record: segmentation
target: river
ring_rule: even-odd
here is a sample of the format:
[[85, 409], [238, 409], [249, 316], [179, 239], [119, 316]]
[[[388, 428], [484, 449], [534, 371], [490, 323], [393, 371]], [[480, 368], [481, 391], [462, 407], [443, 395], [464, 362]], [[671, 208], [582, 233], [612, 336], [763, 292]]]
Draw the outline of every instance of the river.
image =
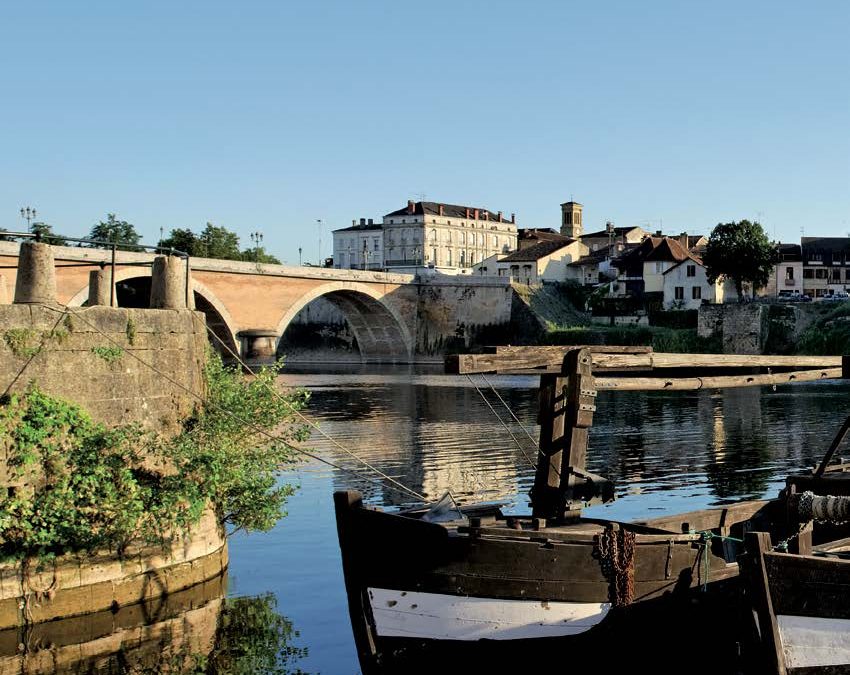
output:
[[[850, 386], [838, 382], [778, 387], [700, 392], [608, 392], [600, 394], [588, 454], [588, 469], [616, 480], [617, 500], [609, 505], [593, 507], [585, 512], [622, 519], [661, 515], [776, 494], [789, 471], [816, 464], [846, 414]], [[290, 367], [279, 379], [283, 386], [306, 386], [312, 393], [308, 412], [328, 436], [402, 483], [433, 499], [450, 489], [459, 501], [498, 500], [524, 511], [534, 472], [525, 456], [535, 457], [532, 441], [512, 419], [487, 382], [413, 369], [388, 369], [377, 374], [372, 366], [368, 373], [339, 369], [332, 373], [301, 373]], [[408, 503], [404, 495], [310, 460], [289, 472], [283, 479], [301, 486], [289, 503], [289, 515], [270, 533], [234, 537], [231, 542], [230, 594], [253, 596], [270, 592], [299, 635], [291, 643], [308, 650], [296, 663], [304, 672], [359, 673], [347, 612], [332, 506], [332, 491], [343, 488], [359, 488], [371, 504], [394, 508]], [[489, 381], [531, 434], [535, 434], [536, 377], [490, 377]], [[358, 468], [358, 463], [325, 438], [314, 433], [312, 445], [318, 453], [347, 468]], [[511, 432], [498, 421], [480, 394], [484, 394]]]
[[[56, 667], [62, 640], [81, 643], [68, 649], [99, 650], [85, 672], [212, 672], [224, 675], [299, 672], [349, 675], [360, 672], [348, 617], [332, 504], [332, 491], [344, 488], [361, 489], [369, 503], [391, 509], [409, 505], [409, 497], [350, 472], [364, 467], [326, 437], [414, 490], [434, 500], [450, 489], [459, 501], [505, 501], [507, 510], [527, 511], [527, 495], [534, 475], [529, 461], [535, 454], [536, 377], [448, 377], [433, 369], [400, 367], [383, 369], [336, 366], [332, 372], [304, 372], [293, 366], [285, 368], [279, 379], [281, 387], [305, 387], [312, 393], [307, 412], [326, 436], [314, 432], [310, 445], [315, 453], [347, 470], [342, 471], [311, 459], [292, 466], [280, 479], [299, 488], [288, 502], [288, 514], [270, 533], [236, 534], [230, 540], [231, 561], [225, 589], [220, 581], [152, 604], [143, 611], [80, 621], [80, 638], [70, 638], [70, 627], [48, 637], [26, 636], [24, 642], [52, 644], [49, 660], [43, 670], [30, 666], [25, 672], [84, 672]], [[586, 513], [621, 519], [650, 517], [777, 494], [787, 472], [816, 464], [846, 414], [850, 385], [837, 382], [721, 391], [681, 392], [601, 392], [588, 451], [588, 469], [616, 480], [616, 502], [587, 509]], [[201, 670], [185, 669], [186, 658], [197, 652], [204, 654]], [[0, 638], [10, 656], [20, 652], [15, 636]], [[95, 638], [110, 635], [116, 647]]]

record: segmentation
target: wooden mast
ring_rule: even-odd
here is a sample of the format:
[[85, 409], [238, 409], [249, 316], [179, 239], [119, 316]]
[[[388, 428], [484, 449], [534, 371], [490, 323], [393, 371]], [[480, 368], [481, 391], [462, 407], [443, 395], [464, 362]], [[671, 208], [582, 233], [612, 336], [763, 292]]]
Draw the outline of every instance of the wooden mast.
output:
[[589, 430], [592, 425], [597, 393], [592, 372], [591, 352], [588, 348], [571, 349], [563, 359], [561, 375], [542, 374], [539, 395], [539, 416], [540, 431], [538, 461], [532, 495], [532, 509], [534, 517], [550, 520], [562, 520], [573, 507], [572, 502], [577, 482], [584, 480], [587, 447]]

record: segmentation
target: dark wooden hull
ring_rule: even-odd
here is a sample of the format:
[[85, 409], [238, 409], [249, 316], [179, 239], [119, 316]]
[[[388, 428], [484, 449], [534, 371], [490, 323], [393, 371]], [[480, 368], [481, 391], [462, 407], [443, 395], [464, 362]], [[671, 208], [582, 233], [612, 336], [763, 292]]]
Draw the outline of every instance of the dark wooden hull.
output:
[[366, 673], [434, 671], [466, 657], [495, 673], [569, 657], [570, 663], [636, 666], [636, 654], [645, 654], [647, 644], [663, 642], [665, 657], [693, 658], [687, 670], [702, 669], [700, 654], [707, 639], [717, 657], [736, 659], [742, 626], [738, 569], [727, 543], [719, 538], [707, 544], [694, 535], [637, 528], [630, 573], [612, 571], [600, 550], [597, 532], [605, 528], [597, 521], [581, 521], [574, 529], [509, 532], [502, 528], [455, 528], [361, 507], [357, 493], [335, 494], [338, 528], [352, 623], [362, 667]]

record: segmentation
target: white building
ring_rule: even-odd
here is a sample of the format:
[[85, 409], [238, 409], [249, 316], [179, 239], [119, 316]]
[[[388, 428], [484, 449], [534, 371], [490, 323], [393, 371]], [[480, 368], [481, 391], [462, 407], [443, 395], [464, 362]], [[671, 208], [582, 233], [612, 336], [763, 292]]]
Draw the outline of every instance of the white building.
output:
[[707, 278], [706, 269], [700, 260], [695, 257], [689, 257], [674, 264], [662, 273], [663, 281], [663, 309], [698, 309], [703, 302], [712, 303], [721, 303], [729, 299], [728, 284], [720, 280], [710, 283]]
[[384, 265], [383, 232], [383, 226], [379, 223], [374, 223], [372, 219], [361, 218], [359, 224], [352, 220], [352, 226], [333, 231], [333, 259], [334, 267], [338, 269], [383, 269]]
[[535, 285], [545, 281], [562, 282], [571, 279], [578, 280], [579, 272], [569, 265], [587, 254], [589, 248], [577, 239], [557, 240], [542, 241], [533, 246], [506, 254], [495, 254], [474, 266], [472, 271], [477, 275], [510, 277], [512, 282], [530, 285]]
[[517, 231], [514, 214], [507, 220], [501, 211], [493, 212], [488, 209], [430, 202], [418, 202], [408, 201], [407, 207], [387, 214], [383, 218], [383, 231], [384, 267], [396, 271], [414, 271], [418, 267], [428, 267], [449, 274], [462, 272], [490, 256], [515, 250], [517, 243]]

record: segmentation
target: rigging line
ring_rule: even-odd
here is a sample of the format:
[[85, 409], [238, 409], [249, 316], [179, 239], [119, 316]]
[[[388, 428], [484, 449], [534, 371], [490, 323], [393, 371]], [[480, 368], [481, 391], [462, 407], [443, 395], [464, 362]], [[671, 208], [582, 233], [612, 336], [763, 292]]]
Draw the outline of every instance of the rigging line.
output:
[[[363, 464], [385, 480], [396, 485], [425, 502], [427, 502], [426, 498], [411, 488], [406, 486], [374, 466], [364, 459], [342, 445], [323, 430], [315, 423], [298, 410], [293, 408], [275, 389], [266, 385], [266, 388], [275, 396], [290, 407], [293, 413], [301, 419], [309, 426], [341, 450]], [[229, 346], [205, 324], [206, 329], [228, 352], [232, 356], [236, 359], [238, 363], [252, 375], [257, 375]]]
[[[168, 376], [168, 375], [137, 356], [133, 351], [125, 349], [115, 340], [110, 336], [102, 331], [79, 313], [75, 313], [74, 317], [84, 322], [116, 346], [120, 347], [130, 356], [178, 388], [184, 391], [197, 400], [216, 409], [248, 427], [252, 429], [257, 433], [271, 440], [284, 443], [289, 447], [293, 448], [296, 452], [325, 464], [343, 472], [353, 474], [364, 480], [399, 491], [425, 501], [414, 491], [402, 485], [403, 491], [391, 485], [386, 486], [381, 480], [364, 475], [361, 471], [343, 467], [318, 455], [294, 446], [281, 437], [272, 434], [252, 423], [245, 420], [223, 407], [207, 400], [202, 396]], [[56, 312], [67, 313], [67, 307], [62, 310], [46, 305], [40, 305]]]
[[530, 458], [523, 447], [508, 426], [499, 415], [481, 390], [468, 373], [466, 377], [474, 387], [494, 415], [511, 437], [523, 456], [532, 468], [537, 467]]
[[8, 395], [14, 385], [33, 361], [42, 351], [48, 340], [54, 336], [56, 330], [64, 316], [68, 314], [67, 307], [65, 307], [62, 313], [48, 333], [43, 331], [41, 341], [38, 347], [30, 356], [3, 391], [2, 396]]
[[514, 420], [525, 433], [527, 437], [531, 440], [537, 450], [538, 440], [534, 438], [531, 434], [517, 417], [492, 384], [488, 379], [485, 374], [482, 373], [482, 377]]

